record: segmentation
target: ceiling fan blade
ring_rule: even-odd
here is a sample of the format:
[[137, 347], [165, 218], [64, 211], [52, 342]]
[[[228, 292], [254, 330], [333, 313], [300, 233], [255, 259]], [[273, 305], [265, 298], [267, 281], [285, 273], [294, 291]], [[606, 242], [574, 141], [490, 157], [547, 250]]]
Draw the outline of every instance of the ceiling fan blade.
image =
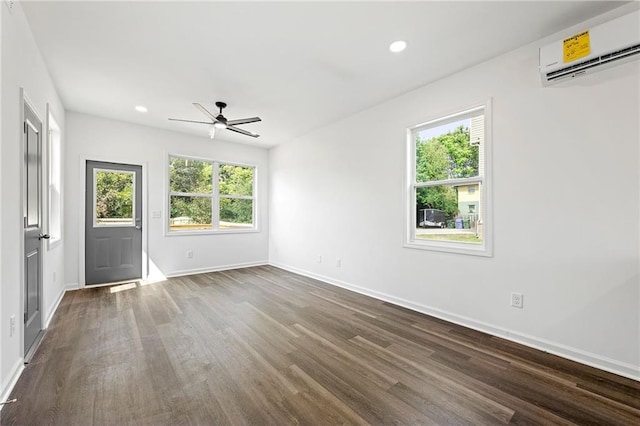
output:
[[193, 105], [203, 113], [206, 115], [215, 122], [219, 120], [216, 119], [216, 116], [211, 113], [204, 107], [201, 104], [197, 103], [193, 103]]
[[251, 117], [253, 118], [248, 118], [232, 120], [228, 120], [227, 123], [229, 125], [238, 125], [251, 123], [255, 122], [259, 122], [262, 120], [258, 117]]
[[244, 135], [256, 138], [260, 136], [259, 135], [255, 133], [250, 132], [231, 126], [227, 125], [227, 130], [233, 131]]
[[177, 121], [195, 123], [212, 125], [214, 123], [210, 122], [198, 121], [182, 119], [173, 118], [169, 118], [169, 120], [173, 121]]

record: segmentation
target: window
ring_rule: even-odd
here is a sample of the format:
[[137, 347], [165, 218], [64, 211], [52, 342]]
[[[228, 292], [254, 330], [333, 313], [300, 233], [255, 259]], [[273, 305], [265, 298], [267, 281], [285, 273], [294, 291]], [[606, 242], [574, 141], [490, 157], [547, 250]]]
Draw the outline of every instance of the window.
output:
[[94, 198], [94, 227], [123, 226], [134, 226], [135, 206], [134, 200], [136, 183], [134, 172], [99, 169], [94, 169], [94, 186], [93, 190]]
[[56, 245], [62, 238], [62, 221], [61, 174], [61, 132], [59, 126], [51, 114], [49, 112], [48, 117], [48, 138], [47, 143], [49, 167], [48, 192], [48, 200], [49, 204], [48, 215], [48, 231], [50, 238], [48, 243], [50, 248]]
[[256, 230], [255, 221], [255, 192], [254, 188], [256, 168], [252, 166], [239, 165], [207, 160], [175, 156], [169, 156], [169, 220], [168, 227], [170, 232], [190, 232], [205, 233], [221, 231]]
[[253, 180], [254, 169], [252, 168], [226, 164], [219, 164], [218, 169], [219, 209], [219, 225], [221, 229], [245, 228], [249, 228], [253, 227]]
[[213, 163], [192, 159], [176, 157], [170, 157], [169, 166], [169, 229], [173, 231], [182, 230], [209, 230], [213, 229], [212, 211], [214, 198], [213, 187]]
[[410, 247], [467, 254], [491, 255], [489, 178], [490, 140], [489, 103], [466, 111], [433, 120], [409, 129], [408, 134], [406, 217], [407, 217], [406, 246]]

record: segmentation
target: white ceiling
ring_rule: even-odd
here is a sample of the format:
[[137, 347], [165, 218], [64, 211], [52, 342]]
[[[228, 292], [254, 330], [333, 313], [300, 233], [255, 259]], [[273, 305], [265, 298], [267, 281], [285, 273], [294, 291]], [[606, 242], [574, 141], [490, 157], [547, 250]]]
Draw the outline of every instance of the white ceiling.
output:
[[[170, 122], [169, 117], [202, 120], [207, 119], [191, 105], [198, 101], [214, 112], [214, 102], [220, 100], [229, 103], [224, 115], [229, 119], [260, 116], [264, 122], [238, 126], [262, 134], [255, 139], [225, 131], [217, 136], [222, 139], [262, 146], [271, 146], [286, 142], [311, 130], [548, 35], [619, 6], [619, 2], [574, 1], [560, 2], [242, 2], [163, 2], [29, 1], [22, 5], [65, 107], [70, 110], [208, 137], [208, 125]], [[405, 39], [409, 45], [404, 53], [392, 54], [387, 47], [396, 39]], [[150, 111], [145, 114], [135, 112], [134, 105], [144, 104]]]

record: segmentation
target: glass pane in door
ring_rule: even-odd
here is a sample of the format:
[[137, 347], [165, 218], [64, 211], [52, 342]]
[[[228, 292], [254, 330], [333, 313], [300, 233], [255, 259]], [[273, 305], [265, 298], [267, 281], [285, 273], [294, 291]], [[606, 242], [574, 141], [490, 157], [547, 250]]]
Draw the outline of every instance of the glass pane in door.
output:
[[135, 176], [134, 172], [98, 169], [94, 169], [94, 226], [98, 227], [103, 226], [134, 226], [134, 210]]
[[27, 125], [26, 154], [27, 165], [26, 174], [26, 179], [27, 193], [26, 202], [27, 226], [39, 226], [40, 222], [39, 211], [40, 190], [39, 175], [39, 163], [40, 159], [39, 144], [39, 136], [37, 132], [31, 125]]

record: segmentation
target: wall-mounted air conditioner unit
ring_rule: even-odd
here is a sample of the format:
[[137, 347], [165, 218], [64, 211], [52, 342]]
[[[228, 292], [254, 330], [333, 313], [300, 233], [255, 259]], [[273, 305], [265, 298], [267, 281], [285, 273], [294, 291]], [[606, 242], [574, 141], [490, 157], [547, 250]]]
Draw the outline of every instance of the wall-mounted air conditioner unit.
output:
[[540, 72], [543, 85], [548, 86], [571, 78], [601, 70], [640, 58], [640, 11], [636, 11], [583, 31], [563, 40], [559, 40], [540, 49]]

